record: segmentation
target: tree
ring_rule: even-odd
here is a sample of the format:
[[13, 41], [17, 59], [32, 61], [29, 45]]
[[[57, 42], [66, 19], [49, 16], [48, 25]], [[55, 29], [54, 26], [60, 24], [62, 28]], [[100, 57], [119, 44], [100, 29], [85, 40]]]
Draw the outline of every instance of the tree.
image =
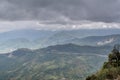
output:
[[117, 66], [119, 64], [120, 60], [120, 53], [119, 49], [120, 45], [118, 44], [116, 44], [116, 46], [115, 44], [111, 54], [109, 54], [108, 58], [109, 56], [109, 61], [111, 64], [116, 63], [117, 63]]

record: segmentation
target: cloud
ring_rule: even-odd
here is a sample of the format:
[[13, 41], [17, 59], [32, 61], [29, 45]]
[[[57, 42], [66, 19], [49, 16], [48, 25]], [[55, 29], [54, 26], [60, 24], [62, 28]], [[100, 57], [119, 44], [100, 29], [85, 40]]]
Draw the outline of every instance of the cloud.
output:
[[52, 30], [50, 29], [55, 30], [60, 30], [58, 29], [62, 30], [66, 30], [79, 29], [120, 29], [120, 23], [113, 22], [109, 23], [103, 22], [96, 22], [84, 20], [80, 21], [75, 21], [67, 20], [63, 22], [61, 21], [58, 22], [54, 21], [48, 21], [44, 22], [46, 21], [41, 21], [37, 22], [37, 25], [42, 26], [44, 27], [41, 29], [45, 29], [43, 28], [50, 30], [48, 29]]
[[120, 6], [120, 0], [0, 0], [0, 32], [2, 32], [20, 29], [33, 29], [56, 30], [62, 30], [67, 29], [65, 30], [72, 29], [102, 29], [115, 28], [120, 29]]
[[61, 24], [49, 23], [49, 21], [46, 21], [46, 23], [43, 21], [38, 21], [32, 20], [34, 21], [1, 21], [0, 24], [0, 32], [4, 32], [23, 29], [28, 29], [43, 30], [69, 30], [84, 29], [114, 29], [112, 28], [116, 29], [120, 29], [120, 23], [110, 23], [98, 22], [84, 21], [77, 21], [79, 22], [75, 21], [76, 22], [72, 21], [74, 22], [71, 21], [70, 23]]
[[37, 23], [34, 21], [11, 21], [13, 22], [9, 21], [0, 21], [0, 32], [4, 32], [9, 31], [23, 29], [29, 29], [27, 28], [32, 29], [34, 28], [34, 25], [36, 29], [37, 26], [35, 24]]
[[85, 20], [103, 22], [120, 22], [120, 0], [0, 0], [0, 20], [3, 21], [12, 21], [27, 20], [25, 21], [32, 20], [44, 21], [48, 20], [51, 21], [55, 20], [56, 22], [60, 22], [65, 20], [66, 22], [66, 19], [71, 20], [79, 20], [77, 21]]

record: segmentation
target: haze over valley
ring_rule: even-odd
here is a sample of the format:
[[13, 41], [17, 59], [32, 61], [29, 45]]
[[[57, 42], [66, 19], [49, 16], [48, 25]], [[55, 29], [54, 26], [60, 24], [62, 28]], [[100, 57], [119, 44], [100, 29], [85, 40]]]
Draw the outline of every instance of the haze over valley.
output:
[[[116, 75], [120, 72], [119, 65], [120, 61], [118, 60], [120, 56], [119, 55], [119, 49], [113, 45], [120, 44], [120, 0], [0, 0], [0, 80], [86, 80], [84, 79], [93, 80], [104, 80], [109, 78], [113, 80], [114, 78], [119, 79], [120, 74]], [[116, 74], [109, 74], [109, 70], [111, 70], [110, 73], [114, 72]], [[116, 64], [117, 66], [119, 68], [116, 68]], [[100, 70], [98, 69], [103, 68]], [[89, 75], [94, 74], [91, 76]]]

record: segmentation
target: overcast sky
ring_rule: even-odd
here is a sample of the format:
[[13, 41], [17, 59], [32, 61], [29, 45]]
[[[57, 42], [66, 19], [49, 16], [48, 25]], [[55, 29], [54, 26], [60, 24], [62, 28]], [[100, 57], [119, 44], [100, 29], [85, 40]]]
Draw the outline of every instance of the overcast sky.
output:
[[[86, 25], [88, 25], [83, 27], [86, 28], [100, 28], [100, 27], [103, 28], [119, 28], [120, 16], [120, 0], [0, 0], [0, 31], [2, 32], [17, 29], [31, 28], [40, 29], [66, 29], [70, 27], [71, 28], [84, 28], [81, 26]], [[93, 26], [93, 24], [91, 26], [91, 22], [92, 23], [99, 26], [99, 27]], [[97, 23], [98, 21], [98, 24], [96, 24], [95, 23]], [[101, 23], [102, 23], [102, 26], [101, 25], [100, 22]], [[103, 25], [104, 24], [104, 27]]]

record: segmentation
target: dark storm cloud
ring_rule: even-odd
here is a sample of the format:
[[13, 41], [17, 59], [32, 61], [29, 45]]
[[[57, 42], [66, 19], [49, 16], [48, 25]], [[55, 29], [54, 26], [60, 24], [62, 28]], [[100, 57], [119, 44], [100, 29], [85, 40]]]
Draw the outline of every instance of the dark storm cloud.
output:
[[120, 20], [120, 0], [0, 0], [0, 20], [55, 20], [59, 22], [69, 20], [87, 20], [94, 21], [111, 22], [119, 22]]

